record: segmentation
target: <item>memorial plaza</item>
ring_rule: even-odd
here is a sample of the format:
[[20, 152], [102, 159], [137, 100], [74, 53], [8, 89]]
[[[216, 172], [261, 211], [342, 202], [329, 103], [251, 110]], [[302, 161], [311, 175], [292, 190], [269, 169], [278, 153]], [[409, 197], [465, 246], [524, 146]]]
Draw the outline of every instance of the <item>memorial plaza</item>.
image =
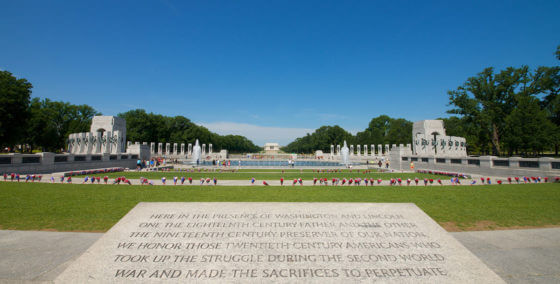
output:
[[182, 1], [25, 1], [3, 1], [0, 10], [3, 42], [0, 46], [0, 283], [345, 283], [560, 283], [560, 46], [558, 40], [560, 6], [557, 0], [525, 1]]
[[[266, 153], [235, 155], [223, 150], [216, 152], [206, 143], [126, 143], [126, 123], [117, 117], [94, 117], [90, 133], [70, 134], [67, 154], [10, 154], [10, 162], [3, 165], [2, 193], [9, 205], [3, 212], [0, 251], [4, 257], [0, 265], [0, 282], [51, 282], [60, 283], [130, 281], [209, 281], [332, 282], [357, 281], [470, 282], [551, 283], [558, 281], [558, 259], [560, 236], [555, 210], [558, 200], [557, 159], [528, 159], [467, 156], [463, 137], [447, 137], [441, 121], [421, 121], [414, 124], [415, 139], [409, 145], [332, 145], [330, 154], [318, 151], [313, 155], [282, 154], [271, 143]], [[42, 203], [29, 210], [34, 202]]]

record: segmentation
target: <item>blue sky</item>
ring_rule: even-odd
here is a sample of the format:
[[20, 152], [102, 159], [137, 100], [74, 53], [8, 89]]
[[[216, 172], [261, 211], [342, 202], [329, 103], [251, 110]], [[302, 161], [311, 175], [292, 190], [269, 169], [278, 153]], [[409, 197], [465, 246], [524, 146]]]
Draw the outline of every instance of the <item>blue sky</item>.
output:
[[510, 66], [549, 66], [559, 64], [553, 54], [560, 41], [560, 1], [171, 1], [24, 1], [0, 2], [0, 69], [9, 71], [34, 83], [33, 96], [90, 105], [105, 115], [113, 115], [137, 108], [170, 116], [182, 115], [219, 133], [235, 133], [245, 135], [258, 144], [277, 142], [284, 144], [323, 125], [339, 125], [350, 131], [363, 130], [372, 118], [382, 114], [414, 121], [446, 116], [448, 99], [446, 92], [462, 84], [466, 79], [491, 66], [500, 69]]

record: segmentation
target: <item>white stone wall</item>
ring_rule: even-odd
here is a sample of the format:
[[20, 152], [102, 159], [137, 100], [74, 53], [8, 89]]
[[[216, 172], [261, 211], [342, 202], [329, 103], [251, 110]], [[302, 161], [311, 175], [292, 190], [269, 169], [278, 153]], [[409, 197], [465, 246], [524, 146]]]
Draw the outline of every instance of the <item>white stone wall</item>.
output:
[[[114, 116], [93, 116], [92, 123], [89, 131], [93, 133], [97, 132], [108, 131], [114, 132], [115, 131], [120, 131], [123, 141], [126, 141], [126, 120], [122, 118]], [[121, 149], [121, 152], [124, 152], [124, 149]]]
[[92, 120], [91, 131], [82, 133], [73, 133], [68, 136], [68, 152], [74, 154], [101, 154], [105, 153], [109, 154], [118, 154], [126, 152], [126, 121], [122, 118], [110, 116], [94, 116]]

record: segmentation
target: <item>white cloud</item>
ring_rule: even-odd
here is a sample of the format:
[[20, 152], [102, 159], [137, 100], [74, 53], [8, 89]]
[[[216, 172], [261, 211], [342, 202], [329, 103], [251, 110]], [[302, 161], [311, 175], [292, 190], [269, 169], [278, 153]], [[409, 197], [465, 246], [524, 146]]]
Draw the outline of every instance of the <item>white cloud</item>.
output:
[[262, 146], [268, 142], [275, 142], [284, 146], [291, 142], [296, 138], [304, 136], [308, 133], [312, 133], [315, 129], [298, 128], [267, 127], [243, 123], [227, 122], [214, 122], [208, 123], [202, 122], [197, 124], [201, 125], [207, 128], [211, 131], [223, 135], [227, 135], [231, 134], [244, 136], [253, 141], [257, 145]]

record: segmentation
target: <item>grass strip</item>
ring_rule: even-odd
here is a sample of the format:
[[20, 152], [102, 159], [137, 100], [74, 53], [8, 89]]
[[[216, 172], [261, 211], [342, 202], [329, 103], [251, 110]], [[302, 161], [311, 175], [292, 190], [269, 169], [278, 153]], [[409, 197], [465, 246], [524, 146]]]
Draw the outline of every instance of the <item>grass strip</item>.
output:
[[75, 231], [106, 231], [111, 227], [139, 202], [365, 202], [414, 203], [440, 224], [452, 222], [462, 230], [482, 221], [488, 221], [500, 227], [560, 225], [560, 184], [546, 184], [475, 186], [383, 187], [328, 187], [310, 186], [298, 187], [226, 186], [222, 187], [204, 186], [139, 186], [117, 185], [92, 185], [0, 182], [0, 229]]

